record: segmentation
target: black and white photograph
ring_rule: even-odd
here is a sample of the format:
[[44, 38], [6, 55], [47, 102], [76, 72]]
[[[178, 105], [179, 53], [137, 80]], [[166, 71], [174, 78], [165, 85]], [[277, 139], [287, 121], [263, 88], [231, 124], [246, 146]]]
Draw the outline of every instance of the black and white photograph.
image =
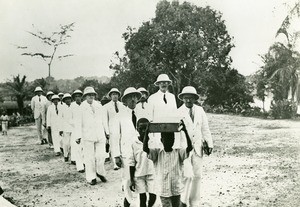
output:
[[300, 0], [26, 0], [0, 0], [0, 207], [300, 207]]

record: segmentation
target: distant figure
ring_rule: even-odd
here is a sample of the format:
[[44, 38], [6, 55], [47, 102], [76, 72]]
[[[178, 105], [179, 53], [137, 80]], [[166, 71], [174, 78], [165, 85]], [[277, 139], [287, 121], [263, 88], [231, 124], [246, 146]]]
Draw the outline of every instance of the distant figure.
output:
[[60, 99], [60, 105], [63, 105], [64, 104], [63, 99], [64, 93], [60, 92], [59, 94], [58, 92], [58, 95]]
[[136, 109], [137, 113], [141, 114], [141, 117], [149, 119], [151, 118], [151, 114], [150, 109], [148, 102], [149, 93], [145, 88], [141, 87], [137, 89], [142, 95], [142, 96], [137, 105], [136, 104]]
[[47, 102], [47, 101], [46, 97], [42, 95], [43, 91], [41, 87], [36, 87], [34, 92], [35, 92], [36, 95], [31, 99], [31, 108], [33, 112], [34, 116], [35, 122], [37, 129], [38, 138], [42, 145], [47, 143], [47, 139], [43, 139], [43, 133], [42, 128], [46, 121], [45, 112], [45, 105]]
[[52, 137], [53, 144], [54, 150], [56, 156], [60, 156], [61, 138], [60, 134], [59, 134], [62, 128], [62, 117], [61, 115], [62, 111], [62, 107], [59, 103], [60, 100], [58, 96], [57, 95], [53, 95], [52, 98], [52, 104], [48, 107], [47, 114], [47, 128], [50, 133], [51, 133]]
[[8, 124], [9, 118], [6, 112], [7, 111], [3, 111], [1, 117], [2, 131], [2, 135], [7, 135], [8, 128]]
[[111, 99], [111, 101], [104, 106], [105, 112], [105, 116], [107, 124], [109, 128], [109, 137], [110, 151], [114, 168], [114, 170], [118, 170], [120, 168], [116, 165], [115, 158], [116, 157], [117, 157], [120, 150], [120, 146], [119, 144], [121, 136], [120, 123], [120, 117], [121, 111], [125, 108], [123, 104], [119, 101], [119, 99], [121, 95], [120, 91], [116, 88], [112, 88], [109, 92], [108, 94]]
[[[53, 143], [51, 133], [51, 131], [48, 131], [46, 126], [47, 124], [47, 120], [46, 118], [45, 127], [45, 128], [43, 137], [45, 138], [47, 137], [50, 148], [53, 148]], [[47, 101], [45, 105], [45, 117], [47, 117], [47, 112], [48, 108], [52, 103], [51, 98], [52, 100], [52, 96], [55, 94], [51, 91], [48, 91], [46, 95]]]

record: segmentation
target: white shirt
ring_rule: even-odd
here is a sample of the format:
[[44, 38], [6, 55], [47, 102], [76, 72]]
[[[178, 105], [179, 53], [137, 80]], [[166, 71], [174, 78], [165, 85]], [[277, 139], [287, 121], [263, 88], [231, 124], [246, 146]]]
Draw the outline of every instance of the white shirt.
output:
[[[167, 91], [168, 92], [164, 93], [159, 90], [160, 91], [158, 91], [150, 96], [148, 100], [149, 105], [150, 109], [151, 117], [152, 115], [152, 120], [154, 120], [161, 117], [170, 117], [175, 110], [177, 110], [177, 106], [175, 96], [171, 93]], [[167, 103], [164, 102], [164, 96], [166, 97]]]
[[[120, 155], [122, 155], [122, 157], [129, 157], [131, 152], [130, 148], [133, 142], [136, 141], [139, 134], [138, 133], [136, 130], [132, 121], [132, 110], [126, 106], [120, 115], [120, 130], [121, 134], [120, 143]], [[139, 116], [140, 115], [135, 112], [136, 118], [137, 116], [137, 120], [138, 122]]]
[[80, 114], [81, 116], [80, 111], [80, 104], [79, 106], [76, 102], [72, 102], [70, 108], [71, 108], [72, 116], [72, 123], [71, 121], [72, 129], [72, 137], [74, 137], [76, 139], [81, 138], [79, 134], [78, 135], [78, 130], [75, 130], [75, 124], [79, 122]]
[[115, 137], [116, 136], [120, 137], [120, 115], [125, 108], [125, 107], [122, 103], [118, 101], [116, 102], [118, 110], [118, 113], [116, 112], [115, 103], [114, 101], [111, 101], [104, 106], [106, 119], [107, 124], [109, 128], [109, 132], [110, 136], [112, 133]]
[[[52, 104], [48, 107], [47, 114], [47, 127], [51, 127], [51, 130], [57, 131], [61, 131], [62, 129], [62, 119], [61, 112], [62, 114], [61, 107], [59, 104], [55, 105], [56, 104]], [[57, 107], [57, 111], [56, 110], [56, 105]], [[58, 114], [57, 112], [58, 111]]]
[[142, 118], [146, 118], [150, 121], [152, 118], [151, 114], [151, 110], [150, 105], [146, 102], [141, 102], [137, 104], [135, 110], [139, 115]]
[[[182, 117], [185, 124], [193, 145], [195, 151], [200, 157], [201, 155], [202, 145], [202, 141], [205, 140], [207, 141], [209, 147], [213, 148], [213, 143], [211, 133], [209, 127], [207, 118], [205, 113], [202, 107], [194, 104], [192, 108], [194, 118], [193, 122], [190, 116], [190, 109], [185, 106], [185, 104], [183, 104], [178, 110], [178, 114]], [[180, 134], [183, 135], [183, 133]]]
[[41, 96], [35, 95], [37, 96], [32, 97], [31, 102], [31, 108], [33, 112], [34, 116], [34, 119], [36, 119], [40, 117], [41, 115], [43, 120], [45, 119], [45, 106], [47, 102], [48, 101], [46, 97], [42, 95]]
[[105, 118], [103, 106], [98, 102], [94, 100], [91, 105], [87, 101], [83, 101], [80, 106], [79, 113], [79, 117], [80, 116], [75, 126], [77, 132], [79, 137], [77, 138], [82, 138], [83, 141], [101, 142], [105, 142], [106, 139], [105, 132], [108, 133], [108, 129], [105, 125]]
[[61, 106], [61, 108], [62, 114], [61, 112], [62, 120], [62, 131], [65, 132], [72, 132], [73, 130], [73, 125], [72, 110], [71, 105], [69, 106], [66, 104], [65, 104]]

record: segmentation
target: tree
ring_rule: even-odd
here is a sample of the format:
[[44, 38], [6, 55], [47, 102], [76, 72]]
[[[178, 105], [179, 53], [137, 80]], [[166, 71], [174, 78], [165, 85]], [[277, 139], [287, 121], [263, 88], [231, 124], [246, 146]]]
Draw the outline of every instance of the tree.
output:
[[24, 100], [28, 95], [29, 92], [28, 87], [28, 81], [27, 83], [25, 74], [21, 79], [20, 75], [16, 75], [18, 76], [14, 76], [12, 81], [10, 81], [6, 82], [4, 86], [8, 91], [8, 93], [12, 96], [16, 97], [17, 101], [18, 107], [20, 114], [23, 114], [24, 104]]
[[[58, 48], [68, 43], [68, 39], [71, 38], [70, 34], [73, 30], [75, 22], [65, 25], [60, 25], [60, 29], [59, 30], [54, 32], [53, 31], [51, 35], [44, 34], [46, 33], [40, 31], [32, 32], [27, 32], [31, 35], [39, 39], [45, 46], [50, 47], [50, 48], [52, 52], [49, 54], [41, 52], [25, 52], [21, 54], [25, 56], [36, 57], [42, 58], [43, 61], [47, 62], [48, 68], [48, 77], [51, 77], [51, 67], [54, 59], [56, 58], [60, 60], [67, 57], [73, 56], [73, 54], [68, 54], [55, 57]], [[16, 48], [21, 49], [28, 49], [28, 47], [19, 46]]]
[[112, 81], [115, 84], [121, 83], [126, 86], [146, 87], [155, 81], [156, 77], [161, 73], [167, 73], [173, 81], [174, 91], [177, 95], [185, 85], [194, 85], [200, 93], [207, 96], [210, 103], [215, 105], [224, 104], [229, 94], [225, 91], [234, 85], [226, 86], [231, 78], [240, 80], [235, 82], [241, 84], [244, 80], [240, 74], [230, 67], [232, 61], [229, 55], [230, 50], [233, 47], [232, 40], [226, 29], [226, 26], [220, 13], [208, 7], [202, 8], [186, 2], [181, 4], [177, 1], [169, 2], [165, 0], [158, 2], [156, 10], [156, 16], [150, 21], [144, 22], [137, 30], [129, 27], [123, 35], [125, 42], [125, 49], [126, 53], [123, 57], [116, 53], [117, 62], [110, 65], [115, 72]]

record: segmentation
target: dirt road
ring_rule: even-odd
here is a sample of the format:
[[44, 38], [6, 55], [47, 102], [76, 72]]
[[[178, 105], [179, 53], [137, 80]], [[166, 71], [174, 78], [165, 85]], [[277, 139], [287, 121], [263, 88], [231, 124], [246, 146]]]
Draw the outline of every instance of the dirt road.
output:
[[[226, 206], [260, 206], [296, 207], [300, 206], [300, 180], [299, 176], [300, 168], [300, 121], [290, 120], [267, 120], [225, 115], [208, 114], [210, 125], [214, 140], [215, 147], [214, 154], [204, 159], [203, 186], [202, 190], [203, 206], [221, 207]], [[46, 146], [37, 144], [36, 133], [33, 126], [10, 129], [7, 137], [0, 136], [0, 184], [5, 191], [5, 197], [11, 197], [17, 206], [27, 207], [32, 206], [42, 207], [47, 206], [92, 207], [121, 206], [123, 195], [121, 189], [120, 171], [113, 171], [110, 163], [105, 164], [108, 171], [108, 183], [99, 182], [95, 187], [85, 183], [84, 174], [76, 173], [75, 166], [63, 163], [63, 157], [55, 157], [53, 151]]]

